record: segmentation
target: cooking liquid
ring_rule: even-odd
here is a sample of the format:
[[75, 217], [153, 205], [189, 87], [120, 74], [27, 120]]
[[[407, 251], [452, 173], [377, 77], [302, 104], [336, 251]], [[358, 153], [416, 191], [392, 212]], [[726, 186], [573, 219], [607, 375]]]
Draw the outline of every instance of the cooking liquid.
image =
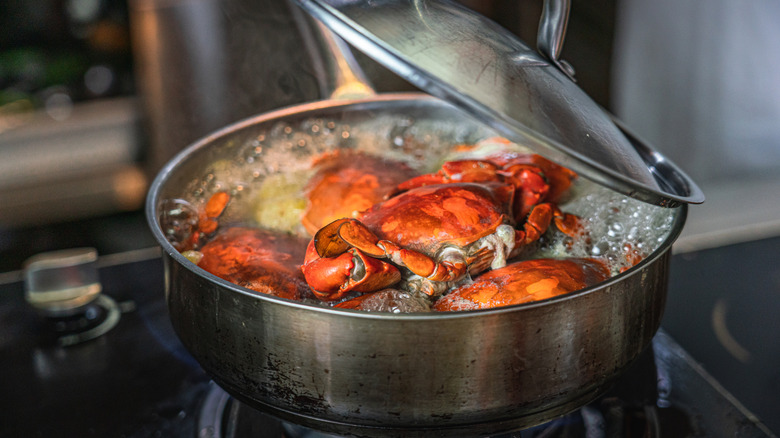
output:
[[569, 201], [559, 204], [562, 211], [575, 214], [583, 220], [586, 238], [578, 239], [569, 237], [559, 232], [546, 233], [543, 246], [533, 255], [537, 257], [595, 257], [604, 260], [614, 275], [632, 266], [638, 261], [648, 256], [654, 251], [667, 239], [675, 218], [671, 210], [638, 201], [579, 178], [574, 186]]
[[[301, 236], [310, 237], [299, 222], [306, 205], [304, 190], [307, 181], [314, 173], [313, 164], [318, 157], [341, 148], [352, 149], [404, 162], [421, 173], [435, 172], [445, 160], [468, 156], [452, 152], [460, 145], [477, 143], [487, 138], [479, 145], [490, 151], [497, 147], [524, 148], [491, 140], [496, 134], [468, 123], [458, 127], [446, 122], [415, 123], [412, 119], [377, 118], [360, 122], [356, 127], [330, 120], [316, 119], [305, 120], [297, 126], [286, 123], [279, 123], [240, 146], [234, 159], [215, 160], [202, 177], [192, 182], [184, 199], [168, 200], [161, 208], [161, 221], [163, 230], [175, 246], [189, 234], [193, 218], [213, 193], [226, 190], [232, 195], [232, 201], [220, 219], [221, 226], [250, 223], [260, 227]], [[583, 238], [572, 238], [556, 230], [549, 230], [531, 252], [523, 253], [522, 258], [561, 257], [596, 257], [602, 259], [615, 275], [649, 255], [667, 239], [675, 217], [673, 210], [646, 204], [580, 178], [573, 185], [567, 198], [558, 204], [562, 211], [575, 214], [583, 220], [584, 229]], [[188, 211], [187, 218], [182, 219], [182, 210]], [[170, 222], [167, 217], [177, 218]]]

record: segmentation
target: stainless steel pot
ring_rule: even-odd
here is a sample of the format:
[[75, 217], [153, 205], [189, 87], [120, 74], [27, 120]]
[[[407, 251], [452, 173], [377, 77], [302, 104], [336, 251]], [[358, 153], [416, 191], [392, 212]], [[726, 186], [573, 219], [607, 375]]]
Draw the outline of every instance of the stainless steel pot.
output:
[[[146, 204], [150, 227], [163, 249], [166, 274], [166, 295], [173, 327], [186, 347], [220, 386], [245, 403], [295, 423], [338, 434], [364, 436], [428, 436], [485, 435], [532, 426], [566, 413], [599, 396], [649, 343], [660, 324], [666, 298], [670, 249], [684, 225], [688, 202], [702, 202], [701, 192], [677, 167], [639, 141], [579, 96], [569, 79], [545, 68], [547, 62], [504, 33], [452, 45], [447, 28], [480, 32], [491, 27], [450, 3], [431, 0], [412, 12], [399, 6], [402, 2], [335, 2], [346, 9], [336, 12], [326, 0], [306, 0], [319, 17], [339, 17], [330, 25], [356, 37], [357, 46], [384, 49], [370, 30], [393, 39], [388, 63], [412, 82], [446, 98], [456, 105], [422, 94], [388, 94], [347, 100], [333, 99], [286, 108], [236, 123], [193, 144], [166, 165], [153, 183]], [[250, 291], [205, 272], [178, 253], [168, 241], [168, 201], [181, 198], [197, 204], [217, 190], [230, 189], [235, 196], [227, 220], [244, 220], [254, 217], [251, 202], [259, 185], [302, 177], [300, 171], [314, 154], [340, 147], [377, 151], [412, 162], [441, 159], [449, 145], [473, 142], [496, 134], [520, 138], [551, 152], [593, 180], [651, 203], [673, 208], [654, 207], [654, 216], [668, 219], [669, 230], [655, 251], [634, 267], [597, 286], [541, 302], [496, 309], [453, 313], [395, 314], [337, 310], [287, 300]], [[323, 31], [338, 97], [365, 96], [370, 90], [336, 38]], [[603, 167], [590, 156], [594, 143], [627, 143], [629, 149], [611, 149], [605, 177], [596, 171]], [[497, 67], [492, 75], [468, 63], [468, 55], [513, 53], [510, 62], [498, 57], [477, 66]], [[428, 59], [416, 44], [422, 35], [428, 44], [459, 54], [454, 60], [440, 54]], [[558, 65], [559, 37], [554, 38], [550, 58]], [[562, 152], [558, 148], [579, 140], [580, 151]], [[500, 75], [503, 87], [479, 81]], [[551, 106], [543, 99], [551, 91], [558, 100]], [[401, 19], [413, 35], [396, 30]], [[448, 20], [450, 26], [436, 34], [435, 26]], [[521, 107], [534, 108], [530, 117], [518, 113]], [[555, 120], [567, 120], [566, 129], [558, 129]], [[527, 76], [518, 82], [512, 75], [520, 71]], [[374, 7], [383, 8], [377, 15], [365, 12]], [[585, 127], [567, 124], [586, 119]], [[559, 30], [566, 27], [551, 14]], [[529, 100], [505, 98], [521, 94]], [[447, 77], [461, 86], [449, 87]], [[530, 125], [543, 131], [526, 132]]]
[[[600, 285], [573, 294], [531, 304], [491, 310], [444, 314], [389, 314], [334, 310], [285, 300], [244, 289], [205, 272], [178, 253], [168, 241], [159, 221], [167, 199], [199, 199], [217, 187], [243, 185], [240, 196], [248, 197], [244, 170], [219, 176], [218, 168], [258, 169], [271, 175], [289, 170], [286, 162], [247, 158], [262, 138], [263, 153], [273, 157], [272, 142], [294, 156], [301, 143], [293, 141], [295, 133], [319, 123], [339, 129], [350, 126], [349, 147], [362, 144], [358, 136], [376, 134], [367, 143], [392, 150], [397, 138], [414, 142], [415, 132], [431, 134], [445, 142], [471, 141], [491, 133], [489, 129], [442, 100], [419, 94], [401, 94], [349, 101], [324, 101], [289, 108], [242, 121], [195, 143], [166, 165], [153, 184], [146, 204], [151, 229], [163, 249], [166, 274], [166, 295], [172, 324], [184, 345], [221, 387], [247, 404], [299, 424], [334, 433], [363, 436], [410, 436], [490, 434], [538, 424], [573, 410], [604, 392], [612, 381], [647, 346], [660, 324], [667, 290], [669, 251], [685, 222], [686, 206], [662, 210], [673, 217], [672, 229], [658, 249], [638, 265]], [[408, 148], [402, 153], [419, 154], [420, 148]], [[380, 129], [383, 120], [396, 122]]]

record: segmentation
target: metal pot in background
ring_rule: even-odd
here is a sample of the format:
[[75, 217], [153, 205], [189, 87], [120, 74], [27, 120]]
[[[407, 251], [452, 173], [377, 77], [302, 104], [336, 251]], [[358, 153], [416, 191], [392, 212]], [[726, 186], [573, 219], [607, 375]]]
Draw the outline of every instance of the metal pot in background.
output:
[[147, 160], [150, 171], [155, 172], [178, 151], [207, 133], [248, 116], [280, 107], [318, 99], [329, 95], [328, 71], [321, 66], [322, 60], [317, 58], [318, 49], [312, 47], [317, 37], [306, 29], [308, 21], [298, 8], [285, 1], [205, 0], [134, 0], [129, 3], [138, 82], [149, 130], [150, 144]]
[[[153, 175], [181, 149], [210, 132], [244, 118], [277, 108], [329, 97], [340, 85], [342, 67], [336, 64], [316, 24], [298, 6], [287, 0], [131, 0], [129, 4], [137, 80], [149, 137], [147, 168]], [[384, 89], [409, 90], [413, 87], [365, 56], [358, 56], [361, 68]]]

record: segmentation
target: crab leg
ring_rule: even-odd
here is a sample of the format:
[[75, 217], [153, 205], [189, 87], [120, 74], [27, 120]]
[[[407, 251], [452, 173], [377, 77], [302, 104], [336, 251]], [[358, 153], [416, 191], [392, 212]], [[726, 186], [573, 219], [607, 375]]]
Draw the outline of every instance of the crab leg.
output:
[[518, 191], [516, 200], [513, 207], [513, 212], [516, 218], [524, 217], [530, 213], [534, 207], [540, 204], [546, 197], [550, 187], [542, 171], [536, 166], [525, 164], [515, 164], [501, 171], [500, 174], [504, 175], [506, 181], [514, 186]]
[[391, 197], [401, 192], [415, 188], [434, 184], [472, 182], [479, 183], [493, 181], [500, 181], [498, 174], [499, 167], [492, 163], [482, 160], [456, 160], [443, 163], [442, 168], [437, 172], [412, 178], [398, 185], [395, 191], [390, 195]]
[[582, 230], [582, 226], [580, 220], [577, 216], [562, 212], [556, 205], [549, 203], [543, 203], [534, 206], [526, 219], [522, 230], [516, 230], [517, 236], [516, 241], [522, 245], [526, 245], [539, 239], [548, 229], [551, 222], [562, 232], [572, 237], [577, 237]]
[[214, 233], [217, 229], [219, 225], [219, 218], [222, 215], [231, 199], [231, 197], [227, 192], [221, 191], [213, 194], [206, 203], [204, 207], [198, 214], [198, 221], [196, 226], [189, 238], [182, 245], [181, 250], [190, 250], [197, 247], [202, 241], [204, 236], [208, 236]]

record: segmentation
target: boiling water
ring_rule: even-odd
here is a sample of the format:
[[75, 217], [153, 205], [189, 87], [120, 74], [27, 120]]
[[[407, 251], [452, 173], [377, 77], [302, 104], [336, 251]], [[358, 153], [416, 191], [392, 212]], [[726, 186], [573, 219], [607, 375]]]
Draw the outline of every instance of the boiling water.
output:
[[[444, 160], [472, 156], [467, 154], [452, 154], [457, 145], [477, 143], [481, 139], [494, 137], [495, 133], [472, 123], [454, 124], [450, 121], [418, 121], [390, 116], [363, 120], [354, 126], [333, 120], [309, 119], [296, 124], [278, 123], [241, 141], [231, 139], [216, 148], [215, 158], [200, 178], [193, 179], [181, 199], [167, 200], [161, 207], [161, 222], [165, 232], [174, 244], [187, 236], [196, 221], [198, 211], [213, 193], [226, 189], [233, 197], [230, 206], [220, 219], [221, 223], [253, 223], [261, 227], [308, 237], [299, 220], [307, 204], [303, 193], [306, 183], [313, 174], [317, 158], [339, 149], [357, 150], [403, 162], [421, 173], [435, 171]], [[617, 273], [652, 253], [669, 235], [675, 216], [671, 210], [637, 201], [580, 178], [575, 183], [567, 200], [559, 204], [562, 211], [582, 217], [585, 230], [581, 238], [572, 238], [556, 231], [549, 232], [527, 257], [598, 257], [607, 262], [613, 273]], [[482, 142], [477, 150], [493, 151], [498, 147], [523, 148], [488, 140]]]
[[606, 261], [614, 275], [630, 267], [636, 262], [648, 256], [659, 247], [668, 237], [673, 225], [675, 217], [669, 209], [653, 206], [612, 191], [585, 180], [580, 179], [574, 186], [569, 201], [559, 204], [562, 211], [575, 214], [583, 219], [585, 231], [582, 238], [571, 238], [559, 232], [547, 234], [547, 238], [535, 257], [558, 256], [581, 257], [596, 257]]

